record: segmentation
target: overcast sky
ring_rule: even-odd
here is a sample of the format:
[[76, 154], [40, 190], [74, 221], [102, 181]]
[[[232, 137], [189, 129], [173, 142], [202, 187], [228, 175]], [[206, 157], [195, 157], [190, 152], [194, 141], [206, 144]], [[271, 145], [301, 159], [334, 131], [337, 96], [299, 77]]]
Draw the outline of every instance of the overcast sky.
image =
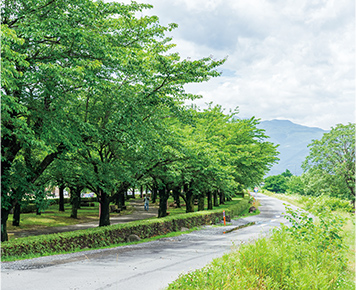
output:
[[180, 26], [169, 34], [177, 45], [174, 51], [178, 51], [183, 58], [189, 57], [195, 59], [212, 55], [217, 59], [228, 57], [227, 61], [221, 68], [222, 76], [207, 82], [187, 86], [187, 91], [203, 95], [202, 99], [194, 102], [203, 109], [206, 103], [211, 101], [222, 106], [228, 110], [238, 106], [241, 118], [254, 116], [263, 120], [280, 119], [288, 119], [295, 123], [308, 126], [329, 129], [339, 123], [355, 122], [355, 0], [247, 0], [145, 0], [137, 2], [151, 3], [155, 8], [145, 13], [158, 16], [162, 25], [175, 22]]

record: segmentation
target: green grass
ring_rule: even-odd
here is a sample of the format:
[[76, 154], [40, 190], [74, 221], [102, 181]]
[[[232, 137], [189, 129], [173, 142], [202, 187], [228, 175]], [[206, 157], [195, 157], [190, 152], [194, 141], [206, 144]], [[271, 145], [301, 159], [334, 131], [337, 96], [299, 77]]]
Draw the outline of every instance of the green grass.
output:
[[[34, 230], [49, 227], [56, 227], [72, 225], [89, 222], [95, 221], [99, 221], [99, 203], [95, 202], [93, 207], [81, 207], [78, 211], [78, 218], [74, 219], [70, 217], [71, 213], [71, 204], [65, 204], [65, 212], [60, 212], [58, 209], [58, 205], [52, 205], [40, 215], [36, 215], [36, 213], [21, 213], [20, 220], [20, 226], [13, 226], [12, 223], [13, 219], [13, 215], [9, 215], [7, 223], [7, 230], [11, 231]], [[128, 203], [127, 210], [123, 211], [119, 214], [110, 214], [113, 216], [128, 214], [132, 213], [133, 209]], [[11, 233], [9, 237], [11, 240]]]
[[[271, 238], [262, 238], [251, 244], [245, 244], [231, 253], [215, 260], [204, 268], [181, 276], [166, 289], [355, 289], [355, 224], [353, 215], [343, 212], [342, 216], [348, 218], [347, 222], [341, 229], [338, 217], [334, 214], [320, 214], [319, 222], [313, 223], [305, 218], [296, 218], [297, 222], [306, 221], [306, 226], [296, 226], [291, 229], [284, 227], [280, 230], [275, 230]], [[283, 195], [282, 199], [303, 207], [303, 203], [293, 197]]]
[[[354, 214], [347, 212], [343, 206], [334, 211], [335, 213], [343, 217], [348, 220], [343, 228], [342, 236], [343, 235], [345, 247], [348, 249], [347, 254], [348, 264], [346, 273], [348, 278], [352, 281], [356, 281], [355, 257], [356, 252], [355, 250], [356, 246], [355, 241], [355, 218]], [[301, 196], [297, 194], [276, 194], [268, 191], [264, 191], [263, 194], [278, 198], [278, 199], [286, 201], [299, 207], [308, 210], [312, 208], [313, 206], [317, 208], [318, 206], [318, 201], [323, 199], [321, 198]], [[323, 200], [321, 206], [325, 205]], [[327, 199], [327, 197], [324, 198]]]
[[182, 276], [168, 287], [168, 289], [276, 289], [352, 289], [352, 284], [348, 282], [342, 274], [343, 263], [336, 260], [342, 255], [332, 252], [316, 252], [314, 249], [316, 243], [303, 242], [299, 241], [291, 236], [287, 231], [281, 231], [276, 233], [269, 239], [263, 238], [258, 240], [255, 244], [243, 245], [239, 251], [224, 255], [222, 258], [216, 259], [210, 264], [202, 269]]

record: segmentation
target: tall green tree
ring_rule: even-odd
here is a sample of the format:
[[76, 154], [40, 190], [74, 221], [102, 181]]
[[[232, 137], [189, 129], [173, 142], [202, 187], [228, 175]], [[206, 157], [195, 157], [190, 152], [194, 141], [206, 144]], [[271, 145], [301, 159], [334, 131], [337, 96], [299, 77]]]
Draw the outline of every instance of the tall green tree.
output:
[[266, 177], [264, 181], [265, 184], [264, 184], [263, 188], [272, 192], [279, 193], [285, 193], [287, 190], [288, 189], [287, 184], [288, 178], [287, 178], [281, 174], [279, 175], [275, 175]]
[[[186, 93], [183, 87], [186, 83], [204, 81], [219, 74], [214, 69], [224, 61], [214, 61], [209, 58], [195, 61], [181, 60], [177, 54], [169, 54], [168, 50], [173, 47], [163, 33], [177, 26], [173, 24], [166, 27], [160, 26], [157, 17], [136, 17], [137, 13], [152, 6], [133, 2], [129, 5], [114, 2], [106, 3], [101, 1], [79, 0], [68, 1], [64, 0], [10, 0], [4, 2], [1, 8], [2, 58], [2, 88], [2, 185], [2, 230], [14, 199], [11, 187], [13, 177], [11, 168], [15, 158], [29, 148], [35, 146], [43, 151], [42, 158], [34, 167], [27, 179], [28, 183], [34, 183], [52, 162], [64, 152], [79, 150], [93, 153], [83, 156], [99, 173], [114, 168], [113, 162], [115, 153], [111, 148], [113, 144], [127, 141], [141, 135], [135, 128], [136, 124], [148, 123], [156, 108], [163, 104], [168, 107], [175, 113], [179, 111], [179, 102], [192, 96]], [[110, 182], [104, 186], [108, 190], [112, 191], [114, 187]], [[100, 168], [94, 163], [98, 160], [106, 165]], [[113, 176], [114, 171], [107, 175]], [[102, 202], [107, 203], [103, 197]]]
[[309, 154], [304, 162], [302, 166], [304, 170], [310, 176], [309, 181], [311, 182], [316, 179], [319, 181], [317, 186], [315, 186], [315, 190], [332, 195], [336, 194], [340, 196], [346, 197], [355, 203], [355, 123], [350, 123], [346, 125], [339, 124], [335, 127], [331, 128], [330, 132], [324, 134], [321, 140], [315, 140], [308, 146], [310, 149]]
[[223, 202], [225, 197], [233, 196], [252, 184], [259, 183], [271, 165], [275, 162], [277, 153], [276, 146], [266, 141], [262, 130], [256, 129], [257, 119], [243, 120], [235, 120], [231, 118], [237, 113], [224, 114], [223, 110], [220, 105], [214, 106], [210, 104], [209, 108], [199, 112], [194, 107], [193, 122], [175, 124], [175, 129], [180, 137], [180, 151], [185, 157], [178, 161], [179, 174], [184, 190], [184, 196], [188, 212], [193, 211], [192, 202], [193, 198], [203, 199], [207, 195], [209, 207], [212, 208], [212, 195], [220, 195], [220, 201]]

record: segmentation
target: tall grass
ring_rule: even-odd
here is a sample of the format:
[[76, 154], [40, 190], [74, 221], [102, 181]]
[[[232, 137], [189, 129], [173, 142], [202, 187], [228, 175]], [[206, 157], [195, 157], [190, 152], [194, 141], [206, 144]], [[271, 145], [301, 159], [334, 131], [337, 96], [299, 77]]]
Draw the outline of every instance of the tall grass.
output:
[[305, 196], [298, 194], [287, 194], [275, 193], [265, 190], [264, 189], [262, 193], [282, 200], [287, 201], [308, 211], [312, 211], [317, 212], [322, 209], [326, 207], [333, 211], [346, 212], [350, 213], [354, 212], [354, 208], [349, 200], [344, 200], [335, 197], [331, 197], [324, 195], [316, 197], [314, 196]]
[[354, 289], [355, 285], [347, 270], [347, 247], [341, 231], [345, 223], [345, 219], [326, 210], [318, 214], [318, 221], [313, 221], [305, 214], [288, 209], [287, 213], [292, 224], [290, 228], [284, 226], [274, 230], [270, 238], [262, 238], [251, 244], [242, 245], [238, 250], [217, 259], [203, 269], [181, 276], [168, 287], [168, 289]]

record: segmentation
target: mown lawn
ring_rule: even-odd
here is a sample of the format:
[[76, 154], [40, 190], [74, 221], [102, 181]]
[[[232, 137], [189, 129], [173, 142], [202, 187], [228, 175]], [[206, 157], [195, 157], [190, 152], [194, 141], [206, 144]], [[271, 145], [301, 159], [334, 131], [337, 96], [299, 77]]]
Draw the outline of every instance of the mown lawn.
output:
[[[36, 215], [36, 213], [21, 213], [20, 220], [20, 226], [13, 226], [12, 223], [13, 219], [13, 215], [9, 215], [9, 218], [7, 224], [7, 230], [10, 231], [33, 230], [38, 229], [49, 227], [56, 227], [63, 226], [72, 225], [94, 221], [99, 221], [99, 203], [94, 201], [94, 207], [81, 207], [78, 211], [78, 218], [76, 219], [70, 217], [71, 213], [71, 204], [65, 204], [65, 212], [60, 212], [58, 209], [58, 205], [52, 205], [40, 215]], [[119, 214], [121, 215], [126, 214], [132, 213], [133, 209], [127, 202], [128, 208], [124, 211]], [[113, 215], [119, 215], [116, 213]]]
[[[12, 226], [13, 216], [10, 214], [7, 224], [7, 230], [11, 231], [34, 230], [49, 227], [55, 227], [72, 225], [95, 221], [99, 221], [99, 203], [94, 201], [94, 207], [81, 207], [78, 211], [78, 218], [74, 219], [70, 217], [71, 213], [71, 204], [65, 204], [65, 212], [59, 212], [58, 205], [52, 205], [40, 215], [36, 215], [36, 213], [22, 213], [20, 219], [20, 226]], [[174, 208], [169, 205], [173, 205], [174, 201], [171, 196], [168, 201], [168, 207], [167, 212], [171, 215], [177, 215], [186, 213], [186, 208], [183, 200], [181, 200], [181, 208]], [[111, 213], [110, 216], [125, 215], [133, 213], [133, 207], [131, 206], [129, 201], [126, 201], [127, 209], [119, 214], [115, 213]], [[241, 200], [243, 198], [233, 198], [233, 200], [224, 202], [226, 203], [218, 207], [214, 207], [214, 209], [227, 207]], [[152, 207], [158, 207], [159, 201], [154, 204], [150, 203], [150, 208], [152, 211]], [[136, 196], [136, 201], [140, 201], [140, 196]], [[205, 201], [205, 209], [207, 209], [207, 201]], [[197, 211], [197, 206], [195, 206], [195, 211]], [[142, 201], [142, 209], [143, 207], [143, 199]], [[11, 233], [9, 237], [11, 239]]]

